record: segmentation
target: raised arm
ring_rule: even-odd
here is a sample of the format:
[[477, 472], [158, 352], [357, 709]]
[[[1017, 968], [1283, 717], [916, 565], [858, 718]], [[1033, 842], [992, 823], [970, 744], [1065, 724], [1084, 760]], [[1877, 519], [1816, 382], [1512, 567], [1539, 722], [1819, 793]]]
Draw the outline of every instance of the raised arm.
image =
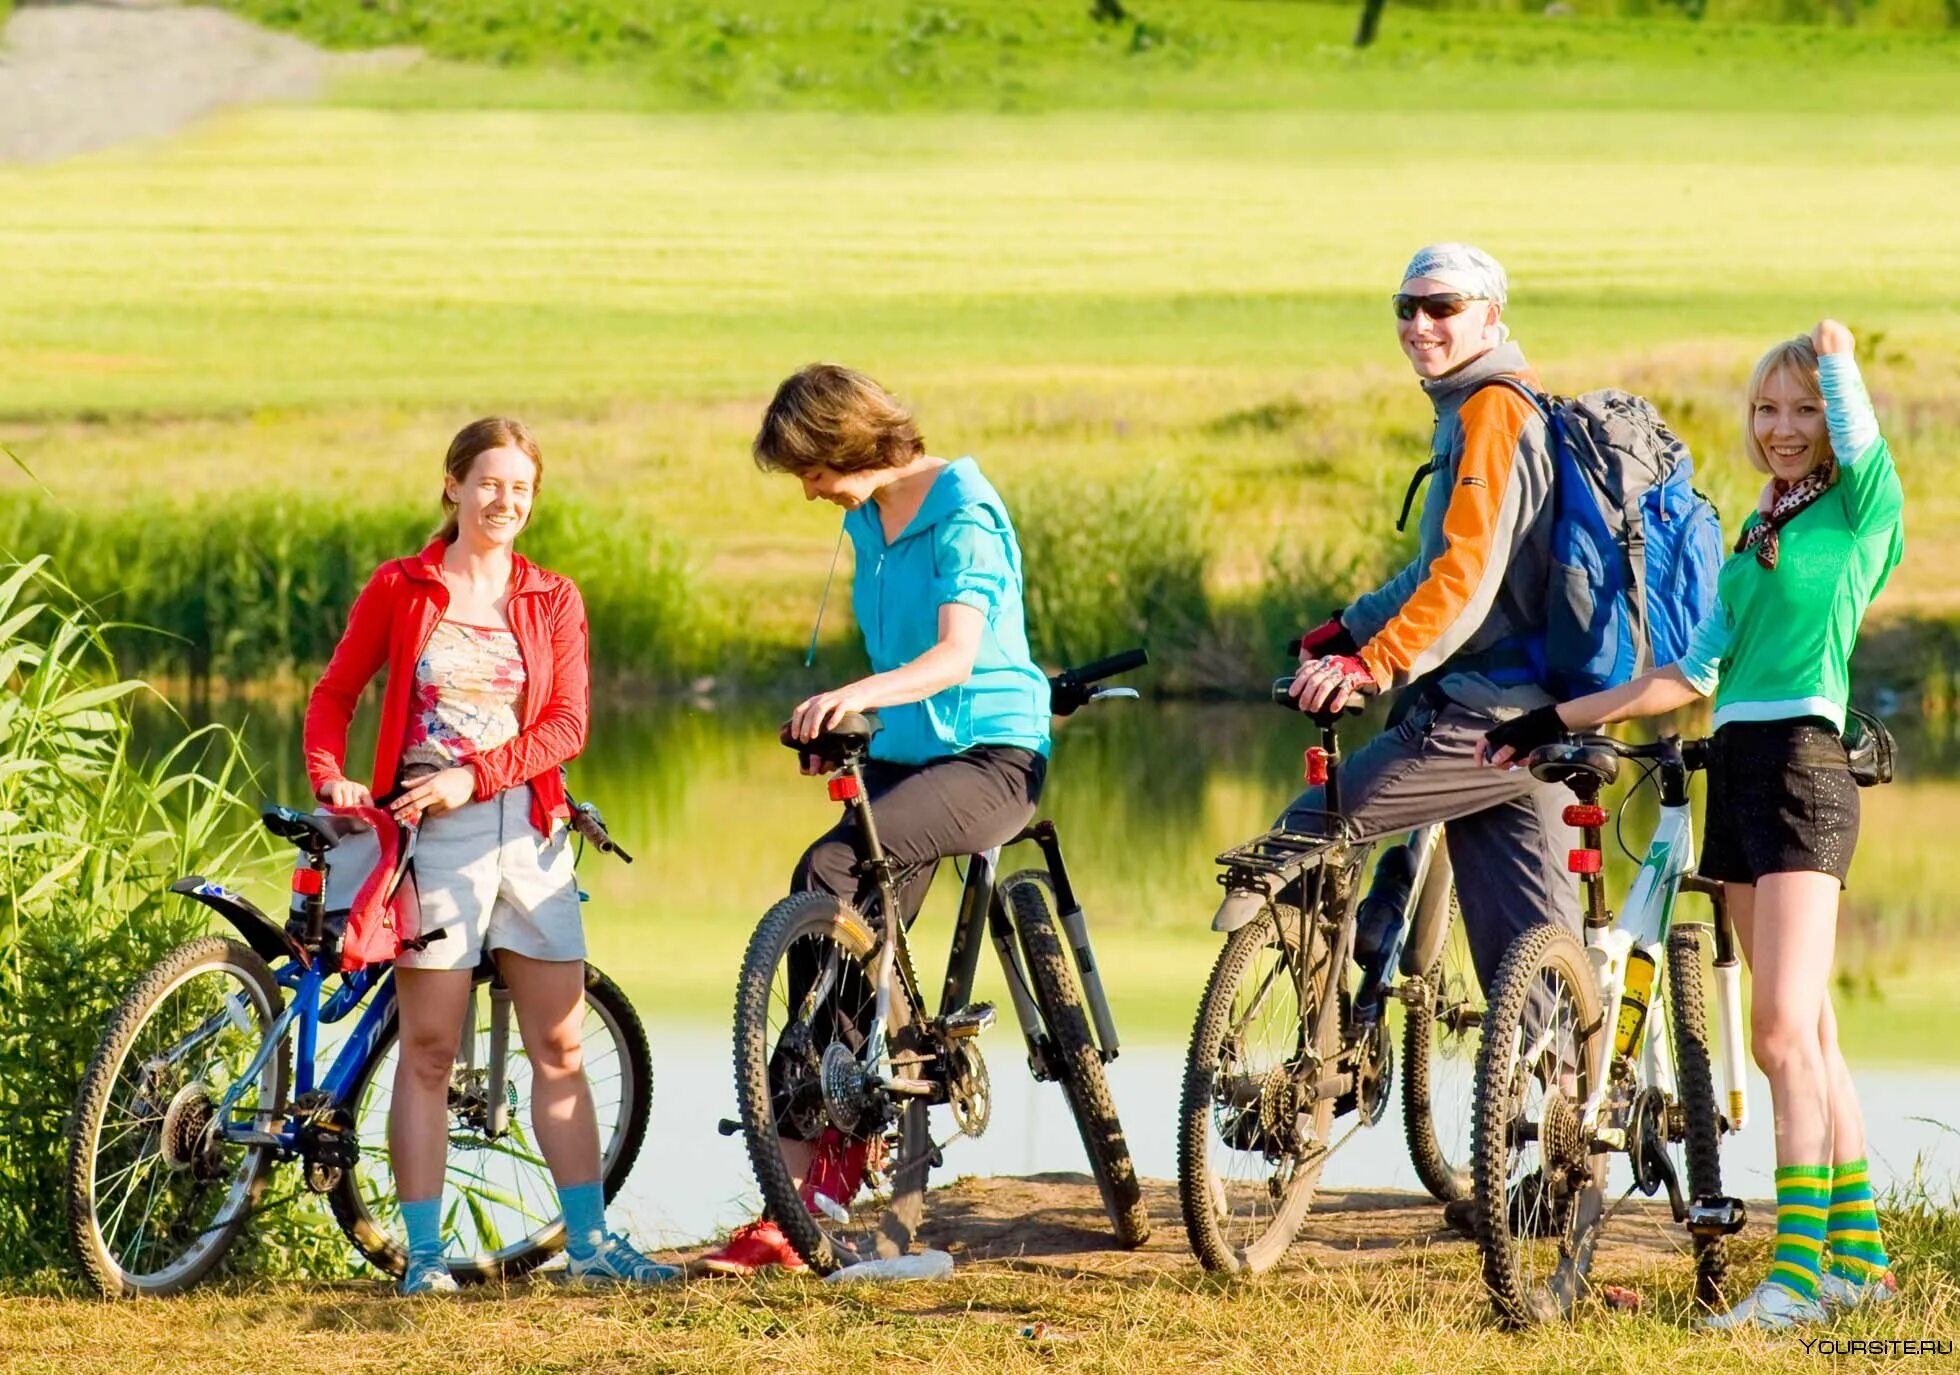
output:
[[1854, 527], [1862, 530], [1891, 523], [1902, 511], [1903, 494], [1889, 448], [1882, 436], [1876, 414], [1855, 359], [1855, 339], [1844, 325], [1829, 319], [1820, 322], [1810, 336], [1819, 356], [1819, 384], [1825, 403], [1827, 428]]

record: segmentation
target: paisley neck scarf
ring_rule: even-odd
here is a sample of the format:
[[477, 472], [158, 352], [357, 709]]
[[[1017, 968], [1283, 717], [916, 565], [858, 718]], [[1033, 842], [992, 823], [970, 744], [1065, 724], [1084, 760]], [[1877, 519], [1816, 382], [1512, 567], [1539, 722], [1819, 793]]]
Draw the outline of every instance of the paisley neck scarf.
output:
[[1837, 479], [1837, 466], [1835, 460], [1827, 460], [1793, 484], [1777, 480], [1774, 485], [1774, 499], [1759, 523], [1746, 530], [1735, 547], [1735, 553], [1753, 550], [1760, 567], [1774, 571], [1778, 561], [1780, 528], [1831, 489]]

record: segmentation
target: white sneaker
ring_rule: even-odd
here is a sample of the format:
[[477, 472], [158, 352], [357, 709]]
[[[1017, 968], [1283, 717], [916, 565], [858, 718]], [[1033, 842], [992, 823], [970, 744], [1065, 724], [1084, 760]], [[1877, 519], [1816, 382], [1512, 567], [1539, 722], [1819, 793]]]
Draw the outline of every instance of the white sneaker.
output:
[[622, 1236], [603, 1234], [595, 1250], [584, 1257], [568, 1255], [567, 1280], [574, 1284], [627, 1285], [652, 1286], [679, 1280], [683, 1273], [680, 1268], [654, 1262], [629, 1244]]
[[1887, 1303], [1897, 1297], [1899, 1290], [1896, 1278], [1890, 1270], [1875, 1278], [1862, 1281], [1852, 1280], [1827, 1269], [1821, 1274], [1818, 1299], [1826, 1310], [1834, 1314]]
[[1696, 1326], [1699, 1330], [1728, 1331], [1749, 1328], [1770, 1331], [1779, 1331], [1804, 1323], [1828, 1321], [1829, 1314], [1818, 1301], [1798, 1294], [1782, 1285], [1765, 1281], [1725, 1313], [1708, 1316], [1698, 1320]]
[[444, 1264], [438, 1260], [431, 1262], [419, 1262], [410, 1264], [397, 1286], [396, 1292], [403, 1297], [458, 1293], [461, 1287]]

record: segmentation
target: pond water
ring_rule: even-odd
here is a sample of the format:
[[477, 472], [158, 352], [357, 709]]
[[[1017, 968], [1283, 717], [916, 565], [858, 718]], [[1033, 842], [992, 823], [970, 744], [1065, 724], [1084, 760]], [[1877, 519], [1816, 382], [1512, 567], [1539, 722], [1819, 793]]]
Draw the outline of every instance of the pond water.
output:
[[[650, 1027], [655, 1068], [654, 1128], [620, 1205], [639, 1235], [679, 1244], [750, 1216], [756, 1197], [739, 1140], [717, 1136], [714, 1123], [734, 1110], [728, 1022], [736, 971], [754, 922], [782, 893], [797, 855], [834, 816], [820, 780], [802, 778], [773, 736], [778, 713], [755, 705], [597, 704], [589, 749], [572, 771], [574, 793], [600, 803], [633, 865], [589, 855], [581, 868], [591, 957], [622, 984]], [[1310, 726], [1263, 706], [1144, 702], [1101, 703], [1060, 727], [1043, 811], [1057, 821], [1094, 933], [1124, 1048], [1109, 1073], [1139, 1167], [1148, 1177], [1175, 1178], [1174, 1126], [1185, 1039], [1219, 939], [1208, 928], [1219, 895], [1212, 856], [1261, 829], [1294, 793]], [[1921, 729], [1902, 733], [1902, 781], [1864, 793], [1864, 832], [1841, 920], [1837, 999], [1841, 1030], [1871, 1125], [1871, 1154], [1881, 1186], [1922, 1168], [1940, 1195], [1960, 1176], [1960, 1002], [1949, 992], [1960, 972], [1960, 921], [1946, 901], [1960, 877], [1960, 754], [1949, 735]], [[1059, 1090], [1033, 1083], [989, 954], [977, 996], [997, 998], [1004, 1016], [985, 1041], [996, 1096], [993, 1123], [983, 1139], [954, 1143], [941, 1177], [1086, 1168]], [[242, 730], [261, 769], [265, 797], [302, 802], [298, 709], [228, 704], [216, 713]], [[1331, 1159], [1323, 1179], [1330, 1186], [1416, 1187], [1395, 1108]], [[1774, 1193], [1767, 1087], [1755, 1082], [1751, 1125], [1723, 1150], [1732, 1190], [1757, 1198]], [[957, 882], [945, 870], [914, 932], [922, 978], [937, 986]], [[1640, 795], [1625, 810], [1626, 843], [1639, 850], [1652, 820], [1651, 794]], [[277, 877], [268, 871], [260, 896], [276, 895]]]

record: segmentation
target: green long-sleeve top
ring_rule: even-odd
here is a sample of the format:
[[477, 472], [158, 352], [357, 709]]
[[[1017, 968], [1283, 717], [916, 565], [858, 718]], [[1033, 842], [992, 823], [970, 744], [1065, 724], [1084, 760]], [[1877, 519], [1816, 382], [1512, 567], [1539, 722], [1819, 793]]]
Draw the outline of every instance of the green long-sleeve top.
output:
[[[1849, 661], [1863, 617], [1904, 552], [1903, 493], [1891, 455], [1852, 355], [1836, 352], [1820, 357], [1820, 380], [1830, 438], [1840, 471], [1835, 486], [1780, 528], [1777, 567], [1765, 570], [1751, 550], [1730, 555], [1719, 574], [1717, 605], [1697, 629], [1679, 666], [1688, 682], [1704, 695], [1715, 695], [1714, 724], [1821, 717], [1843, 730], [1850, 693]], [[1745, 522], [1744, 531], [1763, 519], [1758, 511]]]

